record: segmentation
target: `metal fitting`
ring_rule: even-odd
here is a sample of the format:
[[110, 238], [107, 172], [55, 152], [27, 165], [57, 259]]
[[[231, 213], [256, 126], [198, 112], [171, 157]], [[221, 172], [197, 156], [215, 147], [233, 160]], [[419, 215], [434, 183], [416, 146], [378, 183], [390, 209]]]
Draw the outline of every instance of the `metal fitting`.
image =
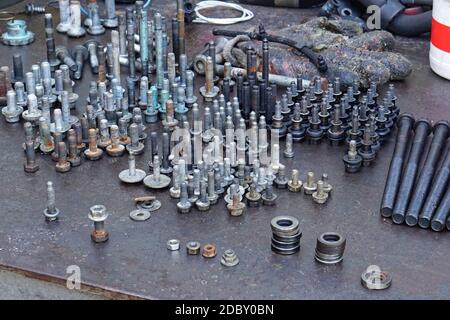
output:
[[55, 221], [57, 220], [60, 213], [60, 209], [56, 208], [55, 201], [55, 191], [53, 187], [53, 183], [49, 180], [47, 183], [47, 203], [46, 207], [43, 212], [43, 213], [45, 217], [46, 221]]
[[91, 128], [88, 133], [89, 137], [89, 148], [84, 151], [84, 155], [85, 155], [87, 159], [93, 161], [98, 160], [102, 157], [103, 153], [102, 149], [98, 148], [97, 143], [97, 134], [96, 129], [92, 128]]
[[352, 140], [351, 140], [349, 144], [349, 148], [348, 153], [344, 155], [343, 160], [345, 167], [345, 171], [348, 173], [355, 173], [359, 171], [360, 171], [362, 164], [363, 159], [362, 158], [357, 152], [357, 148], [356, 141]]
[[271, 248], [275, 253], [283, 255], [290, 255], [295, 253], [300, 250], [300, 240], [302, 236], [302, 233], [299, 227], [299, 222], [296, 218], [289, 216], [277, 216], [271, 220], [272, 239], [271, 240]]
[[177, 208], [179, 213], [189, 213], [191, 209], [192, 205], [190, 201], [188, 200], [188, 196], [187, 183], [184, 181], [182, 181], [180, 185], [180, 200], [177, 204]]
[[213, 258], [215, 257], [217, 253], [216, 254], [216, 249], [215, 245], [211, 244], [207, 244], [203, 246], [202, 252], [202, 256], [205, 258]]
[[61, 33], [65, 33], [69, 30], [71, 26], [70, 7], [70, 0], [59, 0], [58, 7], [59, 7], [60, 19], [60, 23], [57, 25], [56, 30]]
[[91, 235], [91, 240], [97, 243], [102, 243], [107, 241], [109, 237], [108, 233], [104, 227], [104, 223], [108, 216], [105, 205], [95, 205], [90, 208], [89, 216], [88, 216], [90, 220], [94, 222], [94, 229]]
[[361, 283], [364, 288], [371, 290], [382, 290], [386, 289], [390, 287], [392, 281], [392, 277], [390, 273], [385, 271], [382, 271], [379, 267], [375, 265], [370, 265], [372, 266], [367, 267], [366, 271], [361, 275]]
[[8, 90], [7, 95], [6, 93], [7, 106], [2, 108], [2, 113], [5, 118], [6, 122], [10, 123], [14, 123], [18, 122], [23, 111], [23, 107], [17, 105], [16, 96], [16, 92], [13, 90]]
[[105, 0], [106, 13], [106, 17], [103, 21], [103, 26], [107, 28], [116, 28], [118, 25], [118, 19], [116, 14], [115, 1], [116, 0]]
[[67, 29], [67, 35], [70, 37], [74, 37], [76, 38], [84, 36], [86, 33], [85, 29], [82, 27], [81, 20], [81, 9], [80, 2], [77, 0], [72, 0], [70, 3], [70, 26], [68, 31]]
[[56, 146], [57, 149], [58, 147], [58, 159], [55, 168], [57, 172], [64, 173], [68, 172], [71, 168], [71, 164], [70, 163], [67, 159], [67, 147], [65, 143], [66, 142], [60, 141]]
[[27, 30], [27, 26], [25, 20], [18, 20], [14, 19], [7, 22], [6, 27], [8, 31], [2, 34], [2, 42], [6, 45], [15, 46], [28, 45], [34, 41], [35, 36], [33, 32]]
[[190, 241], [186, 244], [187, 254], [190, 255], [198, 255], [200, 252], [201, 247], [199, 242], [195, 241]]
[[134, 154], [130, 154], [128, 158], [128, 169], [124, 170], [119, 173], [119, 178], [122, 182], [127, 183], [136, 183], [140, 182], [145, 178], [146, 174], [145, 170], [137, 169], [136, 167]]
[[231, 267], [235, 266], [239, 263], [239, 259], [236, 254], [234, 250], [230, 249], [227, 249], [223, 254], [221, 260], [221, 264], [227, 267]]
[[177, 239], [170, 239], [169, 241], [168, 239], [166, 246], [169, 251], [178, 251], [180, 248], [180, 241]]
[[144, 185], [152, 189], [162, 189], [167, 187], [170, 185], [171, 179], [167, 175], [161, 174], [160, 169], [160, 161], [158, 156], [154, 156], [153, 163], [153, 174], [147, 176], [143, 181]]
[[346, 242], [345, 238], [339, 234], [334, 232], [329, 232], [321, 234], [317, 239], [317, 242], [315, 252], [315, 259], [319, 262], [325, 264], [335, 264], [341, 262], [343, 258]]
[[87, 32], [92, 35], [100, 35], [105, 33], [105, 29], [102, 25], [99, 14], [98, 7], [97, 3], [91, 3], [89, 6], [89, 14], [91, 21], [91, 22], [87, 29]]
[[205, 70], [205, 85], [200, 88], [200, 92], [204, 98], [205, 102], [210, 102], [216, 97], [219, 92], [219, 87], [215, 86], [213, 81], [214, 73], [212, 58], [211, 57], [207, 57], [206, 61]]
[[321, 180], [320, 179], [317, 183], [317, 191], [313, 192], [312, 197], [314, 202], [318, 203], [319, 204], [324, 204], [327, 200], [329, 196], [327, 192], [325, 192], [324, 187], [324, 182]]
[[288, 190], [292, 192], [301, 192], [302, 182], [303, 181], [299, 180], [299, 171], [293, 168], [290, 180], [288, 182]]
[[314, 173], [312, 172], [308, 172], [307, 174], [307, 178], [305, 184], [303, 184], [303, 189], [305, 194], [308, 195], [312, 195], [317, 189], [317, 183], [315, 182]]

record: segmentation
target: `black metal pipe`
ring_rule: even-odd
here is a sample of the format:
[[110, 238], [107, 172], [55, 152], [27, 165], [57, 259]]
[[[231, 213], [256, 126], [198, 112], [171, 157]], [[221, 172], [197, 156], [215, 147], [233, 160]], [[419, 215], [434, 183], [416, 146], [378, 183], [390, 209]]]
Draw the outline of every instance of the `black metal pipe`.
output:
[[399, 189], [400, 181], [403, 165], [405, 158], [411, 131], [415, 121], [413, 115], [408, 113], [403, 113], [399, 118], [397, 123], [398, 129], [396, 143], [386, 182], [381, 205], [380, 212], [383, 217], [391, 217], [398, 189]]
[[266, 86], [269, 84], [269, 47], [268, 40], [265, 38], [264, 37], [262, 44], [262, 77], [264, 82]]
[[172, 50], [175, 56], [176, 62], [178, 65], [179, 61], [179, 33], [178, 35], [179, 28], [178, 21], [176, 17], [173, 17], [172, 20]]
[[413, 188], [419, 167], [420, 162], [427, 139], [432, 127], [431, 122], [427, 119], [419, 119], [415, 124], [413, 141], [407, 164], [403, 174], [403, 176], [392, 214], [393, 223], [400, 224], [404, 222], [406, 212], [409, 201], [411, 198]]
[[447, 121], [440, 121], [433, 127], [433, 137], [425, 163], [422, 169], [418, 180], [416, 184], [415, 191], [409, 204], [405, 220], [407, 225], [414, 226], [417, 224], [419, 215], [423, 206], [425, 199], [428, 194], [433, 177], [436, 169], [436, 165], [442, 152], [443, 147], [445, 146], [445, 142], [448, 137], [450, 126]]
[[430, 222], [439, 204], [442, 199], [445, 192], [447, 190], [450, 179], [450, 149], [449, 147], [446, 156], [440, 168], [436, 174], [436, 177], [424, 205], [424, 207], [419, 217], [418, 225], [423, 228], [427, 228], [430, 226]]
[[446, 193], [439, 206], [434, 217], [433, 218], [431, 222], [431, 229], [434, 231], [441, 231], [444, 229], [446, 222], [447, 224], [447, 229], [449, 229], [450, 223], [449, 224], [450, 218], [450, 188], [448, 188]]

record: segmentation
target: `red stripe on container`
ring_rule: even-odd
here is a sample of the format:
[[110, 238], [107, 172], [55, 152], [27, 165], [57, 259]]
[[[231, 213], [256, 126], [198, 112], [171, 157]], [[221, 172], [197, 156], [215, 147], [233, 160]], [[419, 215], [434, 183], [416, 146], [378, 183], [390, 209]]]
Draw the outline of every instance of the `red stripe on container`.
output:
[[445, 25], [439, 22], [433, 18], [432, 20], [431, 41], [433, 45], [439, 49], [444, 51], [450, 53], [450, 26]]

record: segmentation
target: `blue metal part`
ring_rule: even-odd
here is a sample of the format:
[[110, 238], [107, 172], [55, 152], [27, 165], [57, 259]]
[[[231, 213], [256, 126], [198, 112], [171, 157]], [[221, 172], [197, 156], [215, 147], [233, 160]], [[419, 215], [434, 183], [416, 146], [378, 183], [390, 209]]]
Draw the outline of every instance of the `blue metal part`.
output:
[[4, 44], [13, 46], [26, 45], [32, 43], [34, 40], [35, 36], [33, 32], [27, 30], [27, 26], [25, 20], [12, 20], [6, 23], [7, 30], [8, 31], [2, 34], [2, 41]]

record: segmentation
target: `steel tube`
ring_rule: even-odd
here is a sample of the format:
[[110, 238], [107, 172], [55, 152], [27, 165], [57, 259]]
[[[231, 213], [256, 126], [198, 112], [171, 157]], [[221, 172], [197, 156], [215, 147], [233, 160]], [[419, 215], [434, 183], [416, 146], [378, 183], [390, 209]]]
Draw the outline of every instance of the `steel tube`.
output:
[[449, 229], [450, 225], [450, 192], [450, 188], [447, 188], [447, 191], [438, 208], [435, 215], [432, 220], [431, 225], [432, 230], [435, 231], [441, 231], [444, 229], [446, 222], [447, 224], [447, 229]]
[[394, 151], [385, 185], [380, 212], [383, 217], [391, 217], [394, 206], [396, 196], [400, 185], [400, 181], [403, 165], [405, 158], [411, 131], [415, 121], [413, 116], [408, 113], [403, 113], [398, 120], [398, 130], [395, 148]]
[[419, 226], [423, 228], [427, 228], [430, 226], [430, 222], [439, 204], [442, 199], [445, 192], [447, 190], [450, 179], [450, 148], [448, 148], [446, 156], [440, 168], [436, 174], [436, 177], [424, 205], [424, 207], [419, 217]]
[[445, 142], [448, 137], [450, 126], [447, 121], [440, 121], [433, 127], [433, 138], [428, 153], [427, 158], [423, 167], [416, 185], [415, 190], [408, 208], [405, 220], [407, 225], [414, 226], [417, 224], [419, 215], [423, 206], [425, 199], [428, 194], [435, 171], [437, 162], [442, 152]]
[[406, 167], [404, 171], [403, 176], [392, 214], [393, 223], [400, 224], [404, 222], [407, 207], [412, 194], [412, 191], [419, 167], [420, 162], [427, 139], [432, 127], [431, 122], [427, 119], [419, 119], [415, 125], [413, 142]]

